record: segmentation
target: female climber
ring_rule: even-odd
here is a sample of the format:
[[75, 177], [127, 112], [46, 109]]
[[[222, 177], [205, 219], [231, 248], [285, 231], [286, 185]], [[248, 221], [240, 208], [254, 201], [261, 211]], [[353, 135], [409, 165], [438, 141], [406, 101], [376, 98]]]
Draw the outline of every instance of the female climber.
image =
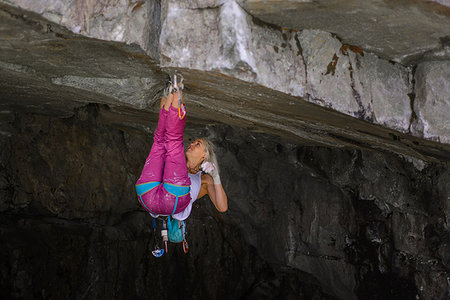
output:
[[184, 153], [183, 134], [186, 120], [185, 115], [185, 107], [182, 101], [181, 88], [169, 83], [172, 88], [167, 97], [161, 97], [159, 119], [154, 135], [154, 142], [147, 158], [141, 175], [136, 184], [136, 188], [140, 203], [153, 217], [161, 216], [169, 216], [180, 221], [184, 220], [190, 215], [193, 202], [207, 194], [218, 211], [223, 212], [227, 211], [227, 197], [220, 180], [218, 166], [215, 156], [212, 143], [207, 138], [198, 138], [191, 143]]

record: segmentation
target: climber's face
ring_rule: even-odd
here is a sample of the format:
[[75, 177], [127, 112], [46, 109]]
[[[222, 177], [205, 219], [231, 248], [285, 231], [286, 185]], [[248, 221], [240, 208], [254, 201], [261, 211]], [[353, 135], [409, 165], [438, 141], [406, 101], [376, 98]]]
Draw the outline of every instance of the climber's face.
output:
[[186, 151], [186, 156], [187, 156], [189, 160], [202, 161], [204, 160], [206, 156], [205, 145], [203, 140], [199, 138], [199, 139], [194, 140], [189, 146]]

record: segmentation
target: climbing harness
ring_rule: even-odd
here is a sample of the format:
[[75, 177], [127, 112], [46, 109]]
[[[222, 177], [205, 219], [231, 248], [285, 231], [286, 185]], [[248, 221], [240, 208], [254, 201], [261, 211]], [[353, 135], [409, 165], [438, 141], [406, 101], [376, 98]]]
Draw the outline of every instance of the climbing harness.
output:
[[156, 257], [161, 257], [163, 254], [168, 252], [168, 242], [177, 243], [182, 243], [184, 253], [188, 253], [188, 244], [186, 238], [186, 225], [185, 221], [181, 221], [171, 218], [171, 216], [167, 216], [167, 218], [163, 217], [159, 217], [162, 219], [162, 225], [161, 236], [164, 243], [164, 249], [159, 248], [156, 237], [156, 218], [152, 218], [153, 229], [154, 245], [155, 249], [151, 253]]
[[173, 81], [169, 75], [168, 77], [168, 81], [166, 84], [166, 88], [168, 92], [169, 93], [173, 94], [178, 92], [178, 113], [180, 120], [186, 117], [186, 110], [185, 106], [183, 102], [183, 94], [184, 86], [183, 82], [184, 80], [183, 76], [180, 74], [174, 74], [173, 77]]

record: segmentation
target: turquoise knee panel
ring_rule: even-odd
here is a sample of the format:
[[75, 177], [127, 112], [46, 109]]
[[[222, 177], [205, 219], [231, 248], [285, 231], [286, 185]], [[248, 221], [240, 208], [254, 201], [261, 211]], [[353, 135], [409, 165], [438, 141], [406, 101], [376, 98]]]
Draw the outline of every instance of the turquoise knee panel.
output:
[[147, 211], [154, 213], [145, 205], [145, 204], [142, 198], [142, 195], [148, 192], [162, 183], [160, 182], [146, 182], [148, 183], [137, 184], [136, 187], [136, 191], [140, 199], [141, 204], [147, 209]]
[[190, 192], [190, 186], [183, 186], [166, 183], [163, 183], [163, 185], [167, 192], [168, 192], [174, 195], [175, 196], [180, 197], [186, 195]]
[[141, 196], [147, 192], [151, 190], [161, 184], [161, 182], [146, 182], [148, 183], [144, 183], [136, 185], [136, 190], [138, 195]]
[[174, 214], [176, 210], [178, 202], [178, 198], [185, 195], [189, 194], [190, 190], [190, 186], [183, 186], [166, 183], [163, 183], [163, 185], [166, 190], [166, 191], [175, 196], [176, 196], [176, 199], [174, 207], [172, 214]]

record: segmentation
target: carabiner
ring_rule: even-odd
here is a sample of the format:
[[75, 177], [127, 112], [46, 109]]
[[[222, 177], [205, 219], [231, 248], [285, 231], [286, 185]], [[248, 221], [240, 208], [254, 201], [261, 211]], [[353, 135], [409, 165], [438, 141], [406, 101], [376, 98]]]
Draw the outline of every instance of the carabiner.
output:
[[152, 254], [156, 257], [161, 257], [164, 253], [164, 249], [156, 249], [152, 251]]

